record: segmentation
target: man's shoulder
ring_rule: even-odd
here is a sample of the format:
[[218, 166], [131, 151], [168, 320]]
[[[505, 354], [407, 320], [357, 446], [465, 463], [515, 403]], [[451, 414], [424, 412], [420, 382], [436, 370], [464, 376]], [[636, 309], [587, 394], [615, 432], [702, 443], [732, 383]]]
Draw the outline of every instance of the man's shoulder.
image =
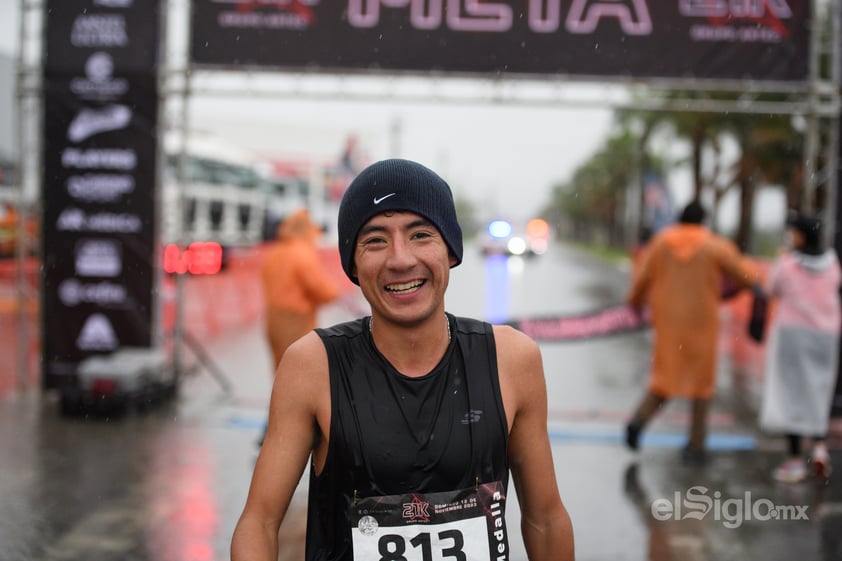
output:
[[741, 259], [743, 255], [738, 245], [730, 239], [720, 234], [712, 234], [709, 241], [708, 246], [712, 248], [715, 253], [720, 259], [729, 260]]
[[520, 353], [533, 353], [538, 351], [538, 347], [537, 342], [524, 332], [510, 325], [493, 325], [494, 338], [498, 347], [504, 351], [520, 355]]

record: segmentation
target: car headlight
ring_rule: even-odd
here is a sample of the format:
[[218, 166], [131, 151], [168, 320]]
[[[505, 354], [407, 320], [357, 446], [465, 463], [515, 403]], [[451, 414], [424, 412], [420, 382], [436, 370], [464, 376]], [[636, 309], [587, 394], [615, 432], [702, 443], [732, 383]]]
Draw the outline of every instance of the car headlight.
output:
[[522, 255], [526, 252], [527, 246], [526, 242], [523, 238], [519, 237], [513, 237], [508, 240], [507, 248], [510, 253], [514, 255]]

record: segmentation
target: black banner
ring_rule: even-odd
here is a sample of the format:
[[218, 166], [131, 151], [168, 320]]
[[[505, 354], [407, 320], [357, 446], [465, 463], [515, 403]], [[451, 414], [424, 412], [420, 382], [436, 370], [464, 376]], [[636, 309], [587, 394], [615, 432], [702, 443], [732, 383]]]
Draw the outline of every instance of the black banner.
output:
[[111, 352], [123, 347], [151, 347], [155, 275], [156, 212], [155, 201], [158, 101], [156, 67], [160, 8], [158, 0], [49, 0], [47, 6], [44, 76], [44, 158], [42, 232], [43, 254], [42, 329], [43, 384], [46, 389], [73, 384], [78, 364], [89, 356]]
[[250, 65], [307, 70], [332, 71], [346, 70], [558, 75], [591, 77], [755, 80], [760, 81], [807, 81], [811, 0], [761, 0], [743, 3], [726, 0], [447, 0], [198, 0], [193, 2], [191, 60], [200, 66]]

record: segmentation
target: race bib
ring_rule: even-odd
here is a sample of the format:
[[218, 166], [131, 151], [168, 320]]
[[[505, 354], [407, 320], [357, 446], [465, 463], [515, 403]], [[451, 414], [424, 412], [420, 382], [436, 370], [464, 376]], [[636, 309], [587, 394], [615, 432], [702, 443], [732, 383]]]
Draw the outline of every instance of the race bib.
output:
[[510, 557], [504, 516], [505, 510], [505, 495], [501, 481], [456, 491], [424, 494], [417, 493], [360, 499], [352, 507], [352, 535], [355, 561], [506, 561]]

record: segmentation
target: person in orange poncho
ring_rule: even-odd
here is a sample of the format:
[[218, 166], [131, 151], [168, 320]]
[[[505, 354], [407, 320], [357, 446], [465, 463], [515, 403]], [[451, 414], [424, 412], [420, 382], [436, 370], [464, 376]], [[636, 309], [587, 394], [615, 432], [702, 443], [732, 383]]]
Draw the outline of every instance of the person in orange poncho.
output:
[[740, 288], [757, 287], [756, 276], [733, 243], [715, 234], [702, 225], [706, 213], [701, 204], [693, 201], [682, 212], [678, 223], [663, 230], [651, 241], [627, 297], [628, 304], [639, 312], [645, 304], [649, 304], [655, 338], [652, 369], [649, 388], [626, 427], [626, 441], [630, 448], [637, 449], [639, 436], [646, 424], [669, 398], [681, 397], [692, 399], [692, 416], [688, 442], [682, 453], [685, 463], [703, 463], [706, 457], [705, 445], [708, 404], [714, 393], [719, 325], [719, 308], [723, 276], [728, 277]]
[[289, 345], [316, 327], [318, 307], [334, 300], [339, 296], [339, 287], [324, 271], [318, 252], [317, 243], [321, 230], [311, 219], [306, 208], [291, 213], [278, 227], [277, 240], [266, 255], [261, 272], [266, 308], [266, 330], [273, 357], [273, 373]]

